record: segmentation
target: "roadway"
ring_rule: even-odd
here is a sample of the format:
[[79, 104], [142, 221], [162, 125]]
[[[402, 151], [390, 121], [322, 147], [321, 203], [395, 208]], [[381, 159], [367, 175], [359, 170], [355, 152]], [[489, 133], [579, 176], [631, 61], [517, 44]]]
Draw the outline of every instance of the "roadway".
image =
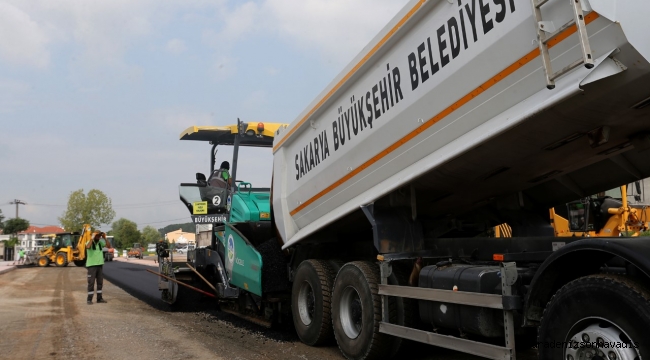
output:
[[[335, 344], [329, 346], [316, 348], [306, 346], [300, 343], [293, 329], [266, 329], [231, 315], [218, 311], [218, 305], [206, 298], [199, 300], [203, 297], [181, 287], [179, 294], [179, 300], [183, 306], [174, 306], [174, 313], [185, 313], [185, 316], [199, 315], [201, 320], [197, 322], [197, 327], [201, 328], [205, 322], [210, 323], [211, 330], [214, 336], [235, 331], [254, 336], [264, 340], [263, 345], [270, 341], [274, 341], [290, 347], [297, 347], [308, 359], [335, 358], [342, 358]], [[152, 258], [140, 260], [119, 258], [114, 261], [104, 264], [104, 275], [107, 280], [121, 288], [129, 294], [155, 308], [167, 312], [171, 311], [169, 305], [161, 301], [157, 283], [156, 276], [146, 271], [146, 269], [157, 271], [157, 267]], [[407, 352], [398, 357], [425, 360], [480, 360], [481, 358], [444, 349], [413, 343]], [[536, 358], [536, 351], [532, 350], [518, 353], [518, 359], [531, 360]]]

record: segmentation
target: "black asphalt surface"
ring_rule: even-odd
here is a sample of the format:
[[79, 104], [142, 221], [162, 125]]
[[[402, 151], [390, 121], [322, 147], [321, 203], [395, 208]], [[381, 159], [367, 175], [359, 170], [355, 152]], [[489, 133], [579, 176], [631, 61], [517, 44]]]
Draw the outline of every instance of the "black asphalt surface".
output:
[[122, 289], [131, 295], [157, 309], [165, 311], [184, 312], [195, 312], [211, 310], [216, 310], [219, 306], [205, 296], [183, 287], [179, 286], [176, 305], [175, 303], [173, 307], [161, 300], [160, 290], [158, 290], [158, 277], [146, 271], [147, 269], [158, 272], [158, 267], [155, 267], [133, 263], [134, 262], [113, 261], [104, 263], [104, 278]]
[[119, 261], [112, 261], [104, 264], [104, 278], [114, 284], [121, 288], [131, 295], [158, 309], [164, 310], [168, 310], [168, 305], [161, 300], [156, 276], [146, 271], [148, 269], [157, 272], [158, 268], [154, 267]]

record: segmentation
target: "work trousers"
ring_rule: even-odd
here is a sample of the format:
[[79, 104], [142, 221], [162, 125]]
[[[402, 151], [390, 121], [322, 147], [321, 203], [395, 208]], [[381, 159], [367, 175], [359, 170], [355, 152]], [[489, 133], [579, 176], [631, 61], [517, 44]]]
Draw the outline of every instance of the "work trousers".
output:
[[95, 266], [87, 267], [88, 289], [88, 299], [91, 300], [94, 294], [94, 288], [95, 280], [97, 283], [97, 298], [100, 299], [102, 298], [103, 276], [103, 266], [101, 265], [99, 266]]

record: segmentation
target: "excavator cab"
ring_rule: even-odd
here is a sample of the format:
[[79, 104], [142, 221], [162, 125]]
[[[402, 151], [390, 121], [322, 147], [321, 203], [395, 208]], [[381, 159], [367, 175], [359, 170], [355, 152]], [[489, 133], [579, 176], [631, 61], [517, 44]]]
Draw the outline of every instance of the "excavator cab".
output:
[[638, 181], [629, 185], [625, 185], [578, 200], [566, 203], [566, 214], [559, 207], [557, 213], [551, 208], [551, 220], [557, 236], [637, 236], [649, 228], [650, 208], [644, 202], [643, 184]]

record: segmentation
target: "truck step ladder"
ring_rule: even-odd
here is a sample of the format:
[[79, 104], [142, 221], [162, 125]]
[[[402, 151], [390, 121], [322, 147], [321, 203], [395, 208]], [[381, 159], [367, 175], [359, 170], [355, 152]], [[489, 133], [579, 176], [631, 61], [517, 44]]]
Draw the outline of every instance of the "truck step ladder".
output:
[[[563, 75], [579, 66], [584, 64], [586, 68], [590, 69], [594, 67], [594, 62], [590, 46], [582, 7], [581, 0], [569, 0], [573, 9], [574, 18], [555, 31], [553, 23], [542, 19], [541, 7], [550, 0], [531, 0], [536, 23], [536, 27], [539, 47], [542, 58], [546, 76], [547, 89], [555, 89], [555, 80]], [[582, 59], [577, 60], [559, 71], [554, 73], [552, 69], [548, 48], [548, 42], [556, 36], [573, 25], [576, 25], [582, 53]]]

